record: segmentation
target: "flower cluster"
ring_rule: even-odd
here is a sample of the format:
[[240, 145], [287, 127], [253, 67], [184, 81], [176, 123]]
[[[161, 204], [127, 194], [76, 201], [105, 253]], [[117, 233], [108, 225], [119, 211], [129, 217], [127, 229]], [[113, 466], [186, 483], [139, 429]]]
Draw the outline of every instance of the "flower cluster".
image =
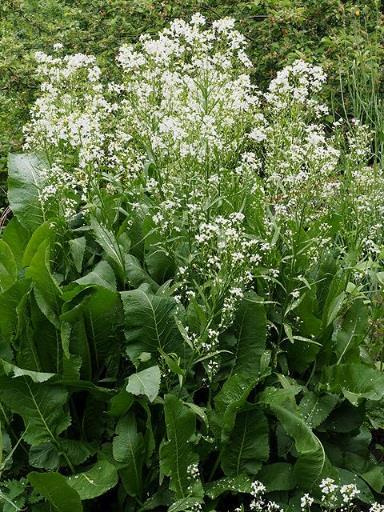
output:
[[270, 512], [283, 512], [283, 510], [276, 502], [267, 500], [264, 495], [266, 491], [265, 487], [260, 481], [256, 481], [252, 483], [252, 489], [251, 493], [252, 499], [250, 503], [249, 508], [251, 511], [255, 511], [259, 512], [263, 511]]
[[57, 55], [52, 56], [37, 51], [36, 58], [38, 64], [37, 73], [41, 81], [41, 94], [31, 111], [31, 120], [24, 128], [25, 142], [24, 149], [42, 152], [51, 168], [46, 186], [41, 192], [42, 201], [46, 202], [55, 195], [67, 199], [65, 192], [71, 197], [65, 212], [67, 216], [71, 214], [75, 205], [71, 192], [77, 190], [81, 199], [85, 200], [91, 182], [98, 174], [98, 169], [103, 163], [105, 142], [107, 137], [106, 120], [115, 108], [105, 99], [101, 82], [101, 69], [97, 66], [95, 57], [79, 54], [61, 57]]
[[[328, 509], [332, 510], [339, 507], [341, 503], [341, 511], [346, 511], [350, 509], [358, 498], [360, 493], [360, 492], [355, 484], [345, 484], [340, 486], [336, 484], [334, 479], [329, 477], [322, 480], [319, 486], [321, 493], [320, 503], [323, 509]], [[316, 500], [308, 494], [304, 494], [301, 499], [301, 507], [302, 511], [309, 511]]]
[[[80, 210], [85, 214], [109, 208], [111, 198], [117, 198], [113, 208], [123, 215], [126, 229], [132, 226], [134, 217], [143, 220], [156, 240], [151, 246], [168, 257], [175, 269], [174, 287], [176, 299], [185, 307], [201, 308], [203, 321], [185, 334], [197, 357], [203, 359], [209, 377], [219, 370], [220, 336], [229, 328], [245, 292], [262, 278], [266, 286], [275, 286], [287, 261], [293, 272], [295, 254], [304, 262], [298, 273], [310, 271], [318, 264], [335, 233], [333, 218], [343, 218], [337, 238], [341, 254], [352, 241], [344, 233], [354, 231], [361, 255], [377, 258], [383, 248], [384, 179], [379, 171], [368, 167], [370, 132], [356, 121], [345, 139], [340, 122], [330, 130], [320, 119], [328, 111], [318, 98], [326, 78], [322, 69], [299, 60], [279, 72], [263, 95], [250, 78], [251, 64], [246, 54], [245, 38], [234, 28], [234, 20], [227, 18], [207, 25], [203, 16], [196, 14], [189, 22], [175, 20], [155, 38], [144, 34], [137, 44], [122, 46], [117, 57], [121, 78], [105, 85], [94, 57], [78, 54], [61, 58], [58, 47], [54, 56], [38, 53], [38, 73], [42, 80], [41, 95], [33, 108], [31, 121], [25, 128], [25, 148], [44, 153], [48, 165], [40, 198], [45, 207], [56, 202], [59, 213], [68, 219]], [[300, 288], [286, 290], [288, 305], [301, 300]]]

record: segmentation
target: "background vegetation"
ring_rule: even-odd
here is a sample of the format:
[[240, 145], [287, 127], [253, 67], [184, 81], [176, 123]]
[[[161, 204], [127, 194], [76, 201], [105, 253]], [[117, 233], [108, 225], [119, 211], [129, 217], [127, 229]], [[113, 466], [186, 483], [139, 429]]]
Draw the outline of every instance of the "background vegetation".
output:
[[[379, 2], [301, 1], [122, 1], [6, 0], [1, 7], [0, 133], [3, 206], [8, 200], [11, 212], [0, 229], [0, 510], [37, 512], [162, 511], [247, 512], [251, 510], [298, 512], [355, 511], [355, 498], [366, 511], [383, 512], [384, 468], [384, 320], [384, 212], [382, 63], [383, 14]], [[188, 19], [199, 10], [209, 23], [195, 14], [190, 25], [176, 22], [160, 41], [143, 41], [134, 49], [123, 44], [137, 41], [141, 34], [156, 34], [174, 18]], [[240, 32], [235, 32], [224, 16], [233, 17]], [[241, 33], [248, 39], [249, 68]], [[251, 78], [265, 93], [258, 95]]]
[[[211, 21], [228, 15], [235, 18], [241, 31], [248, 38], [250, 58], [258, 65], [255, 71], [259, 85], [267, 84], [277, 69], [299, 57], [323, 65], [329, 76], [329, 85], [326, 90], [327, 102], [331, 99], [336, 111], [343, 111], [341, 98], [347, 101], [346, 110], [377, 128], [377, 145], [383, 144], [383, 107], [378, 95], [384, 51], [382, 45], [384, 29], [380, 0], [357, 2], [334, 0], [264, 0], [233, 1], [229, 0], [92, 0], [2, 0], [0, 7], [0, 175], [0, 207], [5, 198], [6, 159], [8, 152], [20, 150], [22, 142], [22, 128], [28, 117], [28, 111], [37, 94], [37, 85], [34, 75], [35, 66], [33, 55], [36, 50], [48, 50], [55, 42], [62, 42], [67, 52], [83, 52], [97, 55], [102, 66], [108, 70], [107, 76], [113, 75], [115, 66], [114, 57], [119, 46], [124, 42], [136, 40], [144, 32], [155, 34], [173, 17], [186, 17], [199, 10]], [[342, 88], [339, 83], [340, 72]]]

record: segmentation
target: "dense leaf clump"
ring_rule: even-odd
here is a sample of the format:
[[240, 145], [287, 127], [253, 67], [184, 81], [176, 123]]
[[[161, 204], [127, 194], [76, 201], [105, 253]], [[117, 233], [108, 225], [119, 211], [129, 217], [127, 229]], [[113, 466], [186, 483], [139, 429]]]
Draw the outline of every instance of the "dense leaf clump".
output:
[[52, 0], [41, 2], [34, 0], [3, 0], [0, 7], [0, 48], [2, 57], [0, 71], [0, 206], [5, 202], [7, 152], [20, 150], [23, 141], [22, 127], [28, 118], [30, 107], [38, 93], [38, 84], [34, 75], [33, 53], [38, 50], [44, 51], [61, 41], [70, 53], [82, 52], [98, 55], [98, 60], [108, 71], [108, 78], [113, 79], [115, 72], [113, 58], [119, 46], [126, 41], [137, 41], [142, 33], [155, 33], [176, 17], [186, 17], [199, 10], [211, 21], [227, 16], [234, 17], [249, 43], [249, 49], [259, 81], [266, 85], [279, 69], [299, 57], [322, 64], [329, 74], [330, 82], [325, 91], [326, 97], [340, 114], [343, 110], [340, 92], [339, 76], [341, 72], [343, 99], [348, 113], [378, 127], [377, 142], [382, 145], [382, 104], [380, 98], [383, 57], [382, 43], [383, 29], [382, 7], [379, 0], [361, 2], [333, 0], [303, 0], [294, 2], [290, 0], [246, 0], [234, 2], [230, 0], [123, 0]]
[[[265, 91], [257, 87], [251, 77], [252, 62], [247, 55], [245, 39], [228, 17], [207, 26], [204, 16], [196, 13], [189, 23], [177, 19], [156, 37], [143, 36], [137, 45], [122, 45], [117, 58], [116, 81], [105, 83], [95, 58], [81, 54], [63, 55], [59, 44], [52, 55], [37, 53], [41, 90], [25, 129], [25, 153], [9, 155], [8, 198], [13, 215], [0, 235], [0, 363], [1, 465], [0, 502], [4, 511], [182, 511], [309, 510], [370, 505], [379, 500], [384, 484], [384, 466], [381, 462], [384, 390], [382, 363], [383, 176], [371, 153], [372, 131], [356, 120], [350, 128], [342, 120], [326, 125], [327, 108], [320, 100], [326, 77], [321, 68], [299, 59], [278, 72]], [[371, 512], [381, 512], [377, 502]]]

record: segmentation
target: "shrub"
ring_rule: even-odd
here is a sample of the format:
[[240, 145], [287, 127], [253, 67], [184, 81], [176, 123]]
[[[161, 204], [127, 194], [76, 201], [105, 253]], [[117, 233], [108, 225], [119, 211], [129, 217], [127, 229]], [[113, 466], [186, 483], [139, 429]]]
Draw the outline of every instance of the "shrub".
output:
[[371, 430], [382, 428], [383, 374], [377, 369], [381, 356], [377, 322], [382, 313], [382, 205], [383, 177], [377, 166], [369, 167], [371, 132], [357, 121], [349, 131], [340, 120], [332, 126], [323, 123], [328, 111], [320, 96], [326, 77], [322, 69], [298, 59], [280, 71], [264, 93], [253, 84], [245, 40], [228, 17], [207, 26], [204, 17], [196, 13], [189, 24], [178, 19], [154, 38], [144, 35], [135, 46], [123, 45], [117, 57], [121, 75], [106, 84], [94, 57], [78, 54], [63, 56], [58, 45], [53, 56], [37, 53], [42, 87], [25, 130], [25, 153], [10, 155], [8, 197], [14, 217], [3, 231], [0, 246], [1, 361], [0, 392], [4, 430], [1, 495], [5, 510], [27, 507], [30, 511], [133, 510], [256, 510], [265, 485], [271, 509], [298, 510], [319, 503], [331, 509], [341, 506], [344, 495], [370, 505], [383, 487], [383, 466], [374, 455], [380, 447]]
[[[7, 151], [19, 151], [22, 144], [22, 127], [28, 118], [28, 112], [38, 92], [38, 85], [34, 75], [33, 53], [37, 50], [46, 51], [58, 42], [64, 43], [67, 51], [71, 53], [79, 52], [97, 55], [99, 63], [107, 70], [106, 77], [111, 80], [116, 70], [112, 60], [119, 46], [127, 40], [136, 41], [143, 32], [155, 34], [172, 18], [180, 16], [185, 17], [200, 9], [210, 21], [226, 16], [233, 16], [250, 44], [249, 53], [256, 66], [257, 82], [265, 88], [279, 69], [299, 58], [322, 64], [331, 79], [323, 91], [326, 100], [340, 114], [344, 110], [339, 91], [339, 74], [341, 73], [344, 104], [349, 115], [362, 119], [372, 127], [380, 126], [380, 114], [375, 103], [380, 102], [381, 81], [383, 20], [379, 1], [356, 2], [333, 0], [291, 2], [284, 0], [245, 1], [239, 2], [211, 0], [174, 0], [165, 2], [158, 0], [101, 0], [85, 1], [51, 0], [43, 2], [32, 0], [3, 0], [0, 9], [0, 45], [2, 57], [0, 80], [0, 173], [2, 177], [0, 205], [4, 200]], [[381, 128], [376, 136], [382, 141]], [[356, 91], [356, 81], [362, 86]]]

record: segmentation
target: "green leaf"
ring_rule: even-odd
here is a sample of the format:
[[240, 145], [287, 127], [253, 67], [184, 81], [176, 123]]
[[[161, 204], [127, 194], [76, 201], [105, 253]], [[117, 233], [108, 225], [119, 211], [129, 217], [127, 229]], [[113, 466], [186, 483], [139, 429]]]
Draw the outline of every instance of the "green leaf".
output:
[[239, 412], [246, 402], [248, 396], [260, 378], [254, 378], [241, 374], [235, 374], [227, 379], [222, 388], [216, 396], [215, 401], [216, 422], [222, 432], [222, 440], [225, 441], [232, 430], [234, 426], [237, 413]]
[[357, 488], [360, 492], [358, 497], [360, 501], [366, 504], [372, 504], [375, 500], [375, 499], [368, 485], [362, 479], [352, 472], [342, 468], [338, 468], [338, 470], [340, 481], [340, 485], [347, 485], [353, 483], [355, 484]]
[[384, 373], [363, 364], [344, 364], [332, 366], [324, 369], [324, 374], [322, 380], [325, 384], [327, 390], [334, 393], [342, 393], [354, 406], [358, 405], [359, 401], [363, 399], [374, 400], [380, 400], [384, 395]]
[[160, 370], [158, 366], [153, 366], [130, 376], [126, 387], [126, 391], [136, 396], [143, 395], [147, 396], [152, 403], [157, 396], [159, 392], [161, 379], [161, 375]]
[[224, 472], [227, 476], [236, 476], [242, 473], [246, 473], [254, 475], [260, 470], [262, 463], [268, 459], [269, 455], [269, 434], [268, 423], [264, 413], [259, 409], [239, 413], [227, 444], [224, 445], [221, 455], [221, 465]]
[[144, 283], [148, 283], [155, 292], [159, 287], [159, 286], [142, 267], [138, 259], [134, 256], [130, 254], [125, 254], [125, 264], [126, 272], [129, 282], [132, 287], [137, 288]]
[[28, 293], [30, 286], [30, 281], [25, 279], [24, 280], [18, 281], [10, 288], [0, 295], [0, 331], [4, 338], [9, 342], [15, 337], [22, 319], [19, 314], [19, 307], [23, 302]]
[[153, 295], [148, 294], [142, 289], [135, 290], [121, 293], [122, 300], [125, 318], [125, 336], [127, 343], [127, 352], [129, 356], [133, 361], [143, 352], [155, 353], [160, 348], [166, 353], [177, 352], [177, 348], [176, 342], [181, 339], [173, 316], [176, 309], [176, 302], [172, 298]]
[[115, 466], [106, 460], [99, 460], [92, 468], [85, 472], [79, 473], [71, 476], [66, 479], [66, 483], [80, 496], [81, 500], [93, 499], [104, 494], [109, 490], [117, 485], [118, 481], [118, 475]]
[[125, 278], [125, 265], [123, 253], [124, 252], [120, 246], [114, 233], [105, 226], [101, 225], [95, 218], [91, 218], [91, 227], [94, 233], [96, 241], [97, 241], [104, 251], [107, 258], [115, 270], [121, 281], [124, 282]]
[[298, 458], [294, 466], [294, 477], [299, 485], [304, 488], [310, 488], [322, 473], [325, 462], [325, 455], [323, 447], [321, 443], [317, 437], [307, 425], [297, 409], [293, 408], [290, 402], [288, 404], [285, 390], [276, 390], [264, 395], [264, 401], [276, 416], [287, 434], [293, 438], [295, 442], [295, 447], [298, 454]]
[[77, 272], [81, 273], [82, 269], [86, 245], [86, 237], [79, 237], [69, 241], [69, 245], [72, 258], [74, 264]]
[[355, 359], [359, 361], [359, 345], [363, 342], [368, 330], [368, 313], [367, 308], [362, 301], [356, 301], [349, 310], [340, 324], [336, 327], [332, 338], [335, 343], [335, 352], [338, 358], [337, 364], [341, 364], [342, 359], [344, 363], [353, 361], [348, 361], [348, 358], [351, 359], [351, 353], [355, 355]]
[[11, 209], [22, 225], [32, 231], [44, 221], [44, 216], [39, 197], [39, 192], [42, 186], [42, 170], [47, 168], [45, 162], [35, 154], [10, 154], [8, 160], [8, 197]]
[[25, 427], [24, 440], [32, 445], [37, 445], [52, 441], [55, 442], [58, 435], [66, 430], [70, 423], [70, 419], [69, 414], [62, 409], [67, 401], [67, 393], [64, 388], [56, 385], [51, 386], [46, 383], [35, 383], [30, 381], [28, 377], [20, 377], [13, 379], [6, 377], [0, 377], [0, 400], [4, 404], [12, 411], [20, 415], [23, 419]]
[[36, 446], [32, 446], [29, 451], [29, 462], [33, 467], [50, 470], [56, 470], [60, 465], [67, 466], [69, 460], [74, 467], [83, 463], [97, 451], [88, 443], [84, 442], [83, 440], [71, 439], [65, 439], [59, 438], [57, 443], [46, 443]]
[[33, 382], [38, 383], [46, 382], [57, 374], [45, 372], [39, 372], [23, 369], [15, 365], [4, 360], [0, 359], [0, 364], [2, 365], [6, 375], [16, 377], [26, 376], [30, 377]]
[[34, 284], [34, 293], [36, 301], [41, 311], [52, 324], [58, 329], [60, 324], [58, 317], [60, 313], [61, 303], [61, 297], [62, 293], [51, 272], [50, 265], [50, 255], [51, 253], [49, 240], [44, 240], [38, 247], [30, 262], [26, 272], [26, 276], [31, 278]]
[[0, 240], [0, 294], [9, 288], [16, 282], [17, 278], [17, 265], [12, 251], [9, 246], [4, 240]]
[[33, 472], [28, 474], [28, 479], [34, 488], [51, 503], [57, 512], [81, 512], [83, 510], [79, 494], [69, 486], [65, 477], [58, 473], [53, 472], [47, 473], [41, 473]]
[[253, 292], [248, 292], [245, 296], [243, 301], [235, 317], [234, 326], [238, 341], [236, 347], [234, 354], [234, 364], [232, 372], [237, 373], [243, 372], [249, 375], [258, 375], [260, 371], [260, 360], [265, 349], [267, 323], [266, 318], [265, 308], [257, 294]]
[[32, 260], [40, 246], [43, 242], [47, 242], [47, 240], [52, 240], [54, 237], [54, 232], [51, 227], [49, 222], [45, 222], [36, 228], [32, 234], [26, 246], [23, 254], [22, 263], [23, 266], [26, 267], [30, 266]]
[[102, 260], [95, 267], [91, 272], [80, 278], [74, 281], [74, 282], [82, 287], [97, 286], [108, 289], [112, 291], [116, 291], [116, 281], [114, 273], [111, 267], [107, 262]]
[[36, 446], [32, 446], [29, 452], [29, 463], [32, 467], [37, 468], [49, 470], [54, 470], [58, 469], [60, 462], [60, 456], [57, 447], [52, 443], [45, 443]]
[[23, 227], [19, 222], [16, 217], [13, 217], [7, 224], [5, 228], [2, 232], [2, 240], [8, 244], [13, 254], [18, 267], [21, 268], [22, 264], [21, 264], [23, 255], [24, 253], [25, 247], [29, 239], [29, 234], [28, 230]]
[[329, 415], [335, 407], [340, 399], [335, 395], [320, 395], [310, 391], [305, 391], [302, 399], [299, 405], [299, 409], [302, 416], [307, 425], [312, 429], [318, 427]]
[[171, 482], [170, 487], [175, 493], [177, 499], [181, 499], [187, 497], [188, 493], [189, 480], [187, 471], [189, 466], [197, 462], [197, 456], [193, 451], [189, 441], [195, 432], [195, 416], [191, 409], [187, 407], [174, 395], [169, 394], [165, 396], [164, 410], [167, 434], [167, 440], [162, 445], [160, 449], [160, 458], [161, 472], [167, 476], [171, 477]]
[[216, 499], [222, 494], [228, 492], [237, 492], [249, 494], [252, 490], [252, 486], [253, 478], [252, 478], [245, 474], [243, 474], [233, 477], [225, 477], [219, 480], [212, 482], [207, 483], [205, 487], [205, 491], [208, 496], [212, 499]]
[[288, 491], [294, 489], [296, 485], [295, 476], [294, 478], [293, 466], [290, 464], [281, 462], [279, 463], [275, 463], [264, 465], [259, 474], [258, 473], [258, 478], [265, 486], [268, 492], [281, 491]]
[[329, 326], [335, 319], [339, 313], [341, 309], [344, 304], [344, 301], [346, 297], [346, 293], [344, 291], [330, 301], [328, 307], [325, 311], [324, 321], [325, 323], [325, 327]]
[[194, 510], [196, 505], [200, 504], [203, 502], [202, 498], [190, 497], [186, 497], [188, 498], [183, 498], [179, 500], [178, 500], [168, 508], [168, 512], [185, 512], [190, 510]]
[[118, 462], [126, 463], [126, 468], [121, 470], [121, 475], [123, 484], [126, 491], [130, 496], [140, 496], [142, 492], [142, 469], [145, 452], [144, 439], [142, 434], [138, 432], [135, 417], [132, 413], [119, 420], [116, 429], [116, 436], [113, 440], [113, 457]]
[[118, 417], [122, 416], [127, 413], [132, 406], [135, 400], [135, 398], [124, 389], [121, 389], [116, 395], [112, 397], [110, 401], [109, 414], [114, 417]]

